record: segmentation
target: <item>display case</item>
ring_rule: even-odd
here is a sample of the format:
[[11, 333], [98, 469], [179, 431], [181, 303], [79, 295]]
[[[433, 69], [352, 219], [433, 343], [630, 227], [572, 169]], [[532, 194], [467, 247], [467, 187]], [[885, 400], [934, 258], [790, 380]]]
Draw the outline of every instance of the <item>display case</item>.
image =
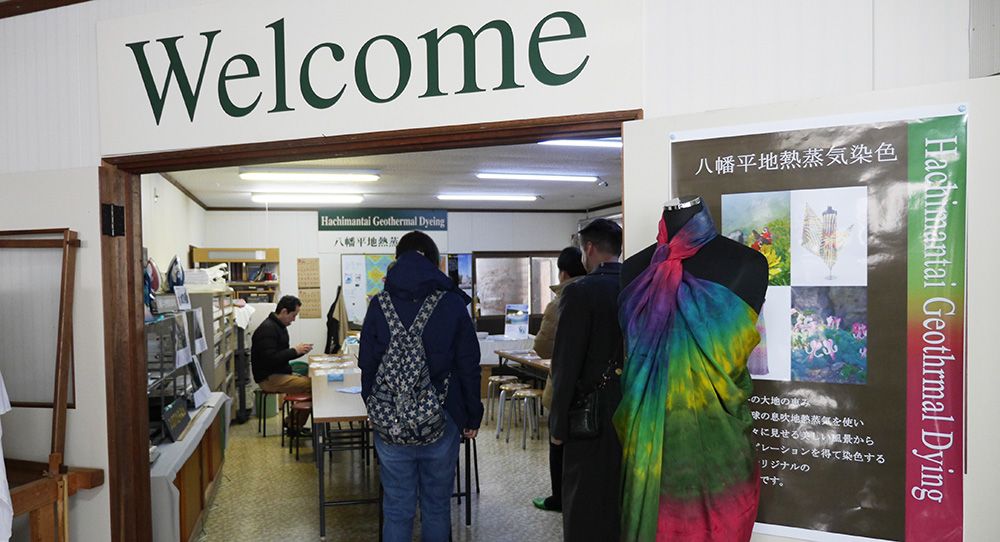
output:
[[178, 366], [178, 352], [187, 348], [190, 356], [190, 338], [194, 336], [192, 311], [180, 311], [160, 315], [145, 324], [145, 333], [147, 345], [147, 393], [149, 401], [149, 423], [150, 441], [154, 444], [173, 439], [168, 423], [168, 417], [173, 405], [186, 411], [188, 406], [194, 406], [191, 402], [193, 391], [191, 384], [190, 367], [186, 364]]
[[268, 303], [275, 302], [280, 283], [279, 249], [275, 248], [192, 248], [192, 261], [195, 267], [200, 268], [212, 267], [222, 263], [228, 266], [228, 285], [234, 289], [236, 299], [243, 299], [250, 303]]

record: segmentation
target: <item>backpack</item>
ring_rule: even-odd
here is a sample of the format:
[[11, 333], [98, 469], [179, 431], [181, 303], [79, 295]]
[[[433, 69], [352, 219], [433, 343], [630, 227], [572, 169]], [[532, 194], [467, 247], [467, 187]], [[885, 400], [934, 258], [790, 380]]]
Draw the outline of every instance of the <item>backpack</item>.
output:
[[385, 442], [398, 445], [425, 445], [435, 442], [442, 436], [445, 426], [443, 405], [448, 389], [448, 378], [444, 382], [444, 391], [439, 393], [431, 381], [422, 339], [423, 330], [444, 292], [437, 291], [426, 297], [417, 315], [409, 329], [405, 328], [393, 306], [388, 292], [382, 291], [377, 297], [390, 329], [390, 343], [377, 371], [372, 391], [366, 402], [369, 418], [375, 430]]

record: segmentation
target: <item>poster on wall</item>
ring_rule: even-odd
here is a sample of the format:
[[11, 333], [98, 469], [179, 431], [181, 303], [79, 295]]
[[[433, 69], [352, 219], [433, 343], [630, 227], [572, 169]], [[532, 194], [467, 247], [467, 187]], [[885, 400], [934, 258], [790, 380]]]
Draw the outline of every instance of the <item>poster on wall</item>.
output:
[[443, 210], [401, 209], [322, 209], [318, 211], [319, 253], [338, 253], [353, 252], [369, 254], [394, 254], [396, 246], [402, 236], [411, 231], [422, 231], [431, 237], [436, 244], [440, 253], [447, 253], [448, 237], [448, 212]]
[[367, 308], [372, 298], [383, 290], [385, 278], [390, 265], [394, 260], [393, 255], [383, 254], [363, 254], [359, 255], [343, 255], [342, 260], [342, 285], [349, 323], [354, 326], [360, 327], [363, 323]]
[[763, 254], [768, 262], [769, 284], [757, 326], [761, 341], [747, 362], [755, 388], [749, 400], [762, 483], [757, 532], [820, 541], [865, 540], [958, 542], [962, 540], [965, 249], [966, 117], [958, 105], [889, 119], [852, 117], [851, 123], [805, 121], [766, 128], [735, 128], [714, 133], [672, 134], [672, 176], [679, 195], [702, 195], [721, 233]]

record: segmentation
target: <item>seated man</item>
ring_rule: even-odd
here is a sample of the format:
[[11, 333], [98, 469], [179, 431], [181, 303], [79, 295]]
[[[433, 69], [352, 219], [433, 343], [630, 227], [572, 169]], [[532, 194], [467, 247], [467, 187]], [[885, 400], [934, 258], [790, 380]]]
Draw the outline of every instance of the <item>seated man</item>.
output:
[[[290, 348], [287, 328], [296, 319], [301, 307], [301, 301], [294, 296], [286, 295], [279, 300], [275, 310], [257, 327], [252, 336], [251, 357], [252, 373], [261, 390], [271, 393], [298, 394], [311, 392], [311, 380], [305, 376], [293, 375], [289, 361], [306, 354], [312, 350], [312, 345], [303, 343]], [[308, 412], [299, 412], [294, 427], [304, 427], [308, 417]], [[286, 424], [290, 424], [292, 420], [286, 420]]]

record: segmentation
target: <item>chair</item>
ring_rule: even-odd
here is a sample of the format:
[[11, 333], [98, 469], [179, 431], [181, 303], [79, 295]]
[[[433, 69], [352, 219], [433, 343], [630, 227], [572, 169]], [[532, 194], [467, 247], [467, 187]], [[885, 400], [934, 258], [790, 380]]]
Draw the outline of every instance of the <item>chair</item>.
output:
[[[523, 403], [523, 418], [522, 449], [526, 449], [526, 443], [529, 426], [531, 427], [533, 439], [539, 436], [539, 425], [538, 418], [540, 413], [542, 390], [534, 389], [521, 389], [514, 392], [512, 396], [512, 406], [515, 406], [519, 402]], [[508, 427], [507, 441], [509, 442], [510, 432], [509, 422]]]
[[263, 433], [262, 437], [267, 438], [266, 427], [266, 414], [267, 396], [272, 395], [278, 395], [277, 393], [267, 392], [260, 388], [258, 391], [256, 403], [255, 407], [257, 412], [258, 422], [258, 433]]
[[[311, 401], [311, 393], [297, 393], [295, 394], [285, 394], [281, 403], [281, 434], [282, 432], [281, 446], [284, 447], [284, 440], [286, 424], [286, 420], [290, 415], [293, 407], [295, 403], [303, 401]], [[291, 446], [288, 451], [291, 452]]]
[[518, 378], [513, 375], [495, 375], [489, 377], [488, 381], [486, 407], [487, 413], [486, 417], [488, 421], [492, 421], [495, 409], [493, 401], [499, 397], [499, 388], [502, 384], [518, 382]]
[[[512, 394], [518, 390], [531, 388], [531, 385], [524, 383], [509, 383], [500, 385], [500, 391], [496, 437], [498, 440], [503, 426], [505, 411], [505, 404]], [[508, 411], [507, 421], [509, 427], [510, 423], [511, 413]]]

